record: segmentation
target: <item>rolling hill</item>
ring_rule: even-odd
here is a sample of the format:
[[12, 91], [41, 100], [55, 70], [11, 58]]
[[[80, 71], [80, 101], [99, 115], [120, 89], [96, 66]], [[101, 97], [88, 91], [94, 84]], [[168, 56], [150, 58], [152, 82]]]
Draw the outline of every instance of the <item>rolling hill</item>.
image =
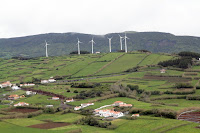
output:
[[[117, 51], [120, 47], [118, 34], [124, 35], [121, 33], [112, 33], [104, 35], [97, 35], [77, 33], [51, 33], [47, 34], [41, 34], [37, 35], [5, 39], [5, 38], [0, 39], [0, 58], [9, 58], [14, 56], [33, 57], [45, 56], [44, 40], [47, 40], [48, 43], [52, 45], [49, 46], [49, 56], [57, 56], [69, 54], [71, 52], [77, 50], [77, 46], [75, 45], [77, 42], [77, 37], [83, 42], [80, 46], [81, 50], [91, 51], [91, 45], [89, 42], [93, 36], [96, 43], [94, 47], [94, 51], [99, 51], [104, 53], [108, 52], [108, 41], [107, 37], [113, 37], [112, 42], [112, 51]], [[127, 36], [131, 39], [128, 40], [128, 50], [131, 51], [145, 49], [151, 51], [155, 53], [162, 52], [167, 53], [171, 53], [183, 51], [191, 51], [196, 52], [200, 50], [200, 37], [184, 36], [176, 36], [172, 34], [168, 33], [154, 32], [127, 32]]]

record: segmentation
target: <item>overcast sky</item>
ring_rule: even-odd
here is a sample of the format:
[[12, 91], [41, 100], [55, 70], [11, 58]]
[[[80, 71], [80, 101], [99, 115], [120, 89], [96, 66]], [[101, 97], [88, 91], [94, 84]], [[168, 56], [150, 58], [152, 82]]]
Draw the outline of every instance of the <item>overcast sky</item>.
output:
[[103, 34], [115, 32], [132, 31], [152, 31], [169, 32], [178, 35], [185, 35], [200, 36], [200, 0], [0, 0], [0, 38], [18, 37], [21, 36], [30, 35], [53, 32], [59, 33], [72, 32], [77, 32], [95, 34]]

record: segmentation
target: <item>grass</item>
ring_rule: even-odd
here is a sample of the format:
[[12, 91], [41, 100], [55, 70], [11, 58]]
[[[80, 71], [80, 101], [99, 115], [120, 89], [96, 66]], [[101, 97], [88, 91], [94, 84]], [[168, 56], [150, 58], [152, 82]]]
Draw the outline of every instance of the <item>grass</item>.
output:
[[3, 120], [3, 121], [8, 123], [13, 124], [20, 126], [25, 126], [23, 127], [37, 124], [45, 123], [43, 121], [35, 120], [36, 119], [24, 118], [19, 118], [15, 119], [11, 119]]
[[67, 122], [72, 123], [83, 117], [82, 115], [73, 113], [62, 114], [62, 115], [58, 113], [54, 114], [44, 114], [34, 117], [35, 120], [51, 120], [55, 122]]
[[136, 67], [139, 62], [145, 57], [145, 54], [125, 54], [125, 55], [121, 57], [108, 66], [104, 69], [98, 73], [96, 74], [98, 75], [102, 75], [112, 73], [118, 73], [123, 72], [131, 68]]
[[21, 99], [19, 99], [15, 100], [15, 103], [21, 102], [25, 102], [33, 105], [43, 105], [41, 106], [47, 105], [51, 105], [58, 106], [60, 103], [59, 99], [58, 101], [49, 99], [50, 97], [51, 99], [51, 97], [43, 95], [37, 94], [35, 95]]
[[156, 102], [161, 102], [167, 104], [176, 104], [179, 106], [177, 108], [180, 110], [181, 109], [189, 107], [200, 107], [199, 101], [193, 100], [179, 99], [171, 99], [169, 100], [156, 100]]

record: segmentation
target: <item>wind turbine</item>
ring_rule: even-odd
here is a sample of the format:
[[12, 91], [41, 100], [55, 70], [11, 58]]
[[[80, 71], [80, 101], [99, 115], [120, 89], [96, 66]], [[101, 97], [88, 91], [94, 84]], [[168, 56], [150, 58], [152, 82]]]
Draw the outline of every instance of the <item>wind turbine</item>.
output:
[[78, 53], [80, 56], [80, 43], [83, 43], [79, 41], [79, 38], [77, 38], [78, 42], [77, 41], [78, 49]]
[[48, 57], [48, 50], [47, 46], [51, 44], [47, 44], [46, 39], [45, 41], [46, 53], [46, 57]]
[[94, 51], [93, 50], [93, 45], [96, 44], [93, 39], [92, 37], [92, 40], [88, 42], [90, 43], [91, 41], [92, 46], [92, 55]]
[[107, 39], [109, 39], [109, 50], [111, 53], [111, 41], [113, 37]]
[[125, 34], [125, 38], [124, 36], [125, 44], [125, 53], [127, 53], [127, 43], [126, 39], [130, 39], [126, 36], [126, 31]]
[[118, 34], [120, 38], [120, 42], [121, 50], [123, 49], [122, 46], [122, 41], [124, 37], [123, 37]]

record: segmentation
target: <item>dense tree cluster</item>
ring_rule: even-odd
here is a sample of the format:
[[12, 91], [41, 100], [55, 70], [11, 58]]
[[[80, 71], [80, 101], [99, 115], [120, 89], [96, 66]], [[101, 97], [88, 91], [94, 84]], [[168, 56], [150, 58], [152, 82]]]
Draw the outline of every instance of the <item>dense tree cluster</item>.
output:
[[175, 83], [175, 88], [179, 89], [184, 88], [193, 88], [193, 86], [191, 84], [187, 83], [177, 83], [176, 85]]
[[93, 98], [97, 96], [101, 96], [102, 92], [103, 91], [98, 91], [93, 90], [89, 91], [82, 91], [76, 96], [74, 97], [77, 99], [82, 99]]
[[139, 52], [150, 53], [151, 53], [151, 51], [145, 50], [138, 50]]
[[30, 60], [34, 58], [31, 58], [24, 57], [18, 56], [14, 56], [16, 57], [12, 57], [12, 59], [25, 60]]
[[[90, 52], [86, 51], [80, 51], [80, 54], [90, 54]], [[78, 51], [74, 51], [69, 54], [78, 54]]]
[[191, 66], [192, 64], [192, 58], [190, 57], [183, 57], [179, 59], [178, 59], [163, 61], [158, 63], [158, 65], [160, 65], [164, 67], [173, 66], [180, 68], [186, 69], [187, 68]]
[[200, 54], [198, 53], [191, 52], [185, 51], [184, 52], [180, 52], [178, 55], [182, 57], [189, 57], [199, 59], [200, 58]]
[[72, 83], [71, 87], [74, 88], [94, 88], [101, 85], [100, 83]]
[[93, 117], [89, 116], [85, 117], [81, 119], [76, 123], [78, 124], [87, 125], [99, 127], [104, 128], [106, 128], [111, 125], [111, 122], [106, 122], [102, 123], [104, 122], [99, 122], [98, 120]]

